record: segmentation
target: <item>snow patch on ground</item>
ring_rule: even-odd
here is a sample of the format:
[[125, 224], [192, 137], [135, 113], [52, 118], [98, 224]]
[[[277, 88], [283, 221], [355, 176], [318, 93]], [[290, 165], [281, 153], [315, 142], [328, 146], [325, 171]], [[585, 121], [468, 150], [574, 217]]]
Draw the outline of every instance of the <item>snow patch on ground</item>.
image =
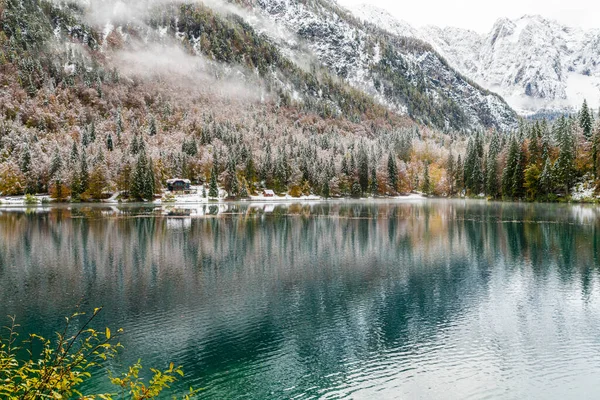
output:
[[590, 202], [600, 198], [600, 196], [595, 196], [595, 186], [593, 180], [588, 180], [576, 184], [572, 190], [571, 197], [572, 200], [578, 202]]

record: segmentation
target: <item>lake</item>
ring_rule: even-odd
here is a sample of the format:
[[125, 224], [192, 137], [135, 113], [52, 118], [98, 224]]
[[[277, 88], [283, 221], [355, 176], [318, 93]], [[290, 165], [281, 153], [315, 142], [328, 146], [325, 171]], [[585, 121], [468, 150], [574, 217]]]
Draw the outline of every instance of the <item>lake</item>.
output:
[[[0, 316], [15, 315], [25, 330], [51, 336], [80, 302], [86, 310], [104, 306], [95, 327], [124, 328], [123, 352], [113, 363], [115, 369], [141, 358], [145, 367], [167, 367], [170, 361], [183, 366], [186, 380], [172, 389], [175, 393], [191, 386], [203, 388], [201, 399], [306, 399], [311, 398], [406, 399], [594, 399], [600, 397], [600, 208], [580, 205], [520, 204], [453, 200], [420, 201], [348, 201], [301, 204], [256, 204], [232, 203], [192, 208], [190, 217], [168, 218], [165, 208], [146, 206], [61, 206], [45, 208], [0, 208]], [[88, 391], [107, 389], [104, 376], [84, 388]]]

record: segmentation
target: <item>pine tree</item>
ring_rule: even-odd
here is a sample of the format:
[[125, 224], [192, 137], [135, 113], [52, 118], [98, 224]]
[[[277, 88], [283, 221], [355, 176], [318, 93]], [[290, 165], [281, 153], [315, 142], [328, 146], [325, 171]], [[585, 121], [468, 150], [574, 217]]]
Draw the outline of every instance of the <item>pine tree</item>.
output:
[[211, 173], [210, 181], [209, 190], [208, 196], [211, 198], [217, 198], [218, 196], [217, 174], [216, 168], [213, 166]]
[[542, 160], [542, 149], [540, 145], [540, 138], [541, 134], [540, 131], [539, 124], [537, 121], [529, 129], [528, 145], [529, 157], [529, 164], [539, 165]]
[[453, 196], [455, 192], [455, 180], [456, 170], [455, 172], [456, 167], [452, 151], [450, 151], [446, 164], [446, 168], [448, 187], [448, 196]]
[[233, 178], [232, 181], [230, 191], [230, 196], [234, 197], [238, 197], [239, 196], [240, 188], [240, 183], [236, 174]]
[[486, 191], [487, 195], [494, 199], [498, 198], [500, 191], [500, 187], [498, 179], [498, 161], [496, 156], [492, 154], [492, 156], [488, 157], [488, 161], [486, 183]]
[[151, 136], [155, 136], [157, 133], [157, 127], [155, 117], [152, 115], [150, 119], [150, 121], [148, 131], [148, 135]]
[[151, 159], [148, 158], [146, 153], [145, 146], [141, 146], [136, 163], [131, 175], [130, 192], [130, 197], [137, 200], [151, 200], [154, 198], [155, 188], [155, 178]]
[[246, 180], [243, 176], [241, 179], [240, 186], [239, 197], [242, 198], [249, 198], [248, 185]]
[[22, 173], [26, 176], [30, 175], [32, 162], [31, 157], [31, 153], [29, 145], [26, 142], [23, 149], [21, 154], [21, 158], [19, 167], [20, 167]]
[[87, 156], [85, 149], [83, 149], [81, 155], [79, 175], [78, 174], [79, 180], [79, 194], [84, 193], [88, 189], [89, 185], [89, 170]]
[[392, 194], [398, 190], [398, 167], [396, 162], [396, 158], [392, 151], [390, 152], [388, 158], [388, 167], [387, 165], [388, 172], [388, 184], [392, 190]]
[[460, 192], [461, 196], [464, 189], [464, 166], [463, 164], [461, 155], [459, 154], [457, 159], [456, 168], [456, 189]]
[[427, 195], [430, 195], [432, 192], [432, 185], [429, 174], [429, 164], [430, 163], [426, 162], [424, 168], [422, 183], [422, 192]]
[[350, 177], [350, 171], [347, 159], [345, 156], [342, 159], [341, 171], [348, 177], [349, 175]]
[[361, 186], [363, 193], [368, 192], [369, 188], [369, 169], [368, 156], [365, 149], [363, 147], [359, 152], [358, 168], [358, 172], [359, 182]]
[[518, 145], [517, 162], [514, 171], [512, 179], [512, 198], [522, 198], [524, 195], [524, 188], [525, 166], [525, 155], [520, 145]]
[[474, 143], [472, 138], [470, 138], [467, 144], [467, 147], [464, 164], [464, 186], [468, 191], [472, 190], [472, 186], [473, 171], [475, 167], [476, 153]]
[[472, 175], [470, 181], [471, 188], [471, 193], [475, 195], [479, 195], [484, 189], [484, 184], [485, 180], [484, 169], [482, 163], [481, 158], [477, 157], [473, 160], [473, 164]]
[[116, 117], [116, 123], [115, 121], [116, 127], [116, 132], [117, 142], [121, 144], [122, 134], [124, 129], [120, 108], [117, 112]]
[[378, 182], [375, 168], [372, 168], [371, 171], [370, 190], [371, 194], [374, 196], [378, 194]]
[[515, 177], [515, 172], [517, 168], [517, 164], [519, 163], [519, 152], [520, 154], [519, 146], [515, 137], [512, 136], [505, 166], [502, 176], [502, 195], [506, 197], [513, 197], [513, 180]]
[[195, 157], [198, 153], [198, 148], [197, 143], [194, 137], [192, 137], [192, 138], [188, 140], [189, 139], [185, 138], [182, 144], [182, 152], [192, 157]]
[[362, 189], [360, 184], [358, 181], [354, 181], [351, 188], [351, 194], [353, 198], [360, 198], [362, 195]]
[[135, 134], [130, 144], [130, 153], [133, 155], [137, 155], [140, 151], [140, 143], [141, 139], [140, 137], [139, 139], [137, 134]]
[[113, 136], [109, 133], [106, 140], [106, 144], [107, 150], [112, 152], [114, 149], [113, 141], [112, 137]]
[[256, 171], [253, 156], [251, 152], [250, 152], [246, 161], [245, 171], [245, 175], [248, 181], [250, 182], [254, 182], [256, 177]]
[[322, 188], [321, 195], [323, 198], [328, 199], [330, 196], [330, 189], [329, 180], [327, 179], [326, 178], [324, 182]]
[[59, 172], [62, 168], [63, 164], [61, 155], [58, 147], [56, 146], [53, 153], [50, 169], [50, 177], [52, 178], [56, 177]]
[[565, 195], [569, 195], [569, 190], [571, 186], [574, 174], [575, 146], [574, 137], [570, 126], [564, 116], [559, 119], [557, 129], [557, 139], [559, 151], [559, 155], [554, 165], [553, 175], [555, 178], [558, 185], [563, 187]]
[[592, 150], [592, 157], [593, 173], [596, 178], [600, 177], [600, 128], [597, 128], [595, 133], [593, 137]]
[[88, 133], [89, 141], [90, 143], [94, 143], [96, 139], [96, 131], [95, 122], [96, 121], [92, 120], [88, 128]]
[[544, 166], [541, 173], [540, 178], [539, 186], [541, 194], [546, 195], [550, 194], [554, 191], [553, 175], [552, 177], [553, 166], [551, 163], [549, 158], [546, 158], [544, 162]]
[[583, 101], [582, 107], [579, 114], [579, 124], [583, 131], [584, 136], [588, 140], [592, 138], [592, 130], [593, 126], [592, 119], [586, 100]]

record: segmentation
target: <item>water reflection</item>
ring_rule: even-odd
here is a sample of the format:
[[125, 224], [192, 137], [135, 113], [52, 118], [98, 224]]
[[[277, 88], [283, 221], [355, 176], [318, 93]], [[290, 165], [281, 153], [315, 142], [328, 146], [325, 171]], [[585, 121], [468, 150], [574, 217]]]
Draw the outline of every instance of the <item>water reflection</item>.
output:
[[600, 210], [595, 207], [448, 201], [394, 203], [370, 202], [291, 204], [213, 204], [190, 208], [189, 216], [169, 217], [172, 207], [90, 206], [37, 209], [0, 209], [0, 314], [17, 314], [22, 324], [49, 335], [80, 299], [91, 307], [105, 305], [104, 323], [126, 328], [124, 363], [142, 356], [147, 364], [160, 365], [173, 361], [184, 365], [189, 383], [205, 388], [205, 398], [377, 397], [474, 398], [558, 397], [575, 393], [599, 393], [600, 351], [600, 299], [598, 288]]

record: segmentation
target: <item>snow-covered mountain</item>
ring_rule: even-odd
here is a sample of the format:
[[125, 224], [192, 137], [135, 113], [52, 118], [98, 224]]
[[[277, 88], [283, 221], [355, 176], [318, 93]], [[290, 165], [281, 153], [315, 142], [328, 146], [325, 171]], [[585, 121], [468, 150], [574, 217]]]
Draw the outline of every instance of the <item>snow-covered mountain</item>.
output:
[[514, 109], [525, 115], [548, 111], [552, 112], [579, 108], [584, 98], [596, 109], [600, 104], [600, 30], [585, 30], [565, 26], [555, 21], [538, 16], [527, 15], [515, 20], [504, 18], [497, 20], [490, 32], [484, 35], [468, 30], [457, 28], [426, 27], [417, 29], [403, 21], [399, 21], [386, 11], [367, 5], [352, 7], [351, 12], [360, 19], [377, 25], [395, 34], [418, 38], [429, 43], [455, 68], [482, 86], [503, 96]]
[[417, 120], [437, 126], [456, 129], [492, 127], [508, 131], [516, 126], [516, 115], [501, 97], [475, 84], [449, 65], [430, 45], [419, 40], [407, 39], [405, 32], [400, 32], [401, 23], [397, 23], [397, 29], [385, 31], [376, 25], [365, 25], [341, 8], [335, 0], [292, 1], [288, 0], [238, 0], [242, 5], [272, 22], [274, 26], [284, 27], [295, 36], [298, 40], [279, 40], [283, 35], [274, 35], [268, 30], [263, 31], [279, 42], [285, 54], [296, 60], [306, 58], [308, 53], [300, 51], [304, 46], [316, 60], [317, 64], [323, 66], [353, 86], [367, 93], [392, 110], [408, 114]]

